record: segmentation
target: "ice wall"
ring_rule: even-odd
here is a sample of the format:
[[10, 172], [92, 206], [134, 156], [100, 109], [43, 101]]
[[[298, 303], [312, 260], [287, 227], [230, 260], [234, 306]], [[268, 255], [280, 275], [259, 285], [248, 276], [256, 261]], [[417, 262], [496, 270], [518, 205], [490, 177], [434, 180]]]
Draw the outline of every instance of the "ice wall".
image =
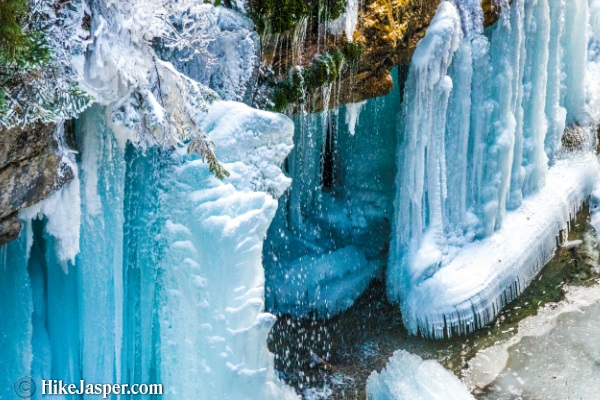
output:
[[[200, 160], [190, 160], [175, 166], [169, 183], [174, 189], [165, 192], [162, 197], [164, 222], [163, 238], [167, 243], [164, 256], [160, 263], [163, 284], [159, 317], [161, 329], [161, 377], [173, 398], [196, 398], [201, 394], [210, 399], [228, 398], [237, 399], [296, 399], [295, 392], [283, 384], [275, 375], [272, 358], [266, 346], [267, 335], [275, 319], [273, 315], [264, 312], [264, 272], [261, 259], [264, 236], [277, 208], [277, 201], [269, 193], [280, 194], [290, 183], [282, 174], [279, 166], [291, 148], [292, 123], [286, 117], [253, 110], [238, 103], [222, 102], [214, 105], [202, 125], [217, 145], [217, 155], [232, 175], [225, 183], [217, 180]], [[191, 372], [182, 377], [182, 370]]]
[[269, 230], [265, 244], [264, 259], [267, 280], [266, 291], [267, 308], [277, 313], [291, 313], [297, 315], [306, 315], [313, 312], [321, 316], [331, 316], [347, 309], [366, 289], [373, 278], [379, 276], [387, 258], [393, 192], [389, 189], [393, 184], [395, 167], [396, 115], [400, 100], [398, 91], [394, 91], [387, 96], [369, 100], [364, 103], [352, 104], [322, 113], [299, 115], [294, 118], [295, 126], [294, 147], [284, 166], [293, 181], [290, 189], [280, 199], [276, 216]]
[[[594, 106], [586, 91], [586, 86], [595, 81], [587, 56], [594, 40], [588, 41], [588, 23], [593, 19], [587, 0], [561, 1], [533, 0], [499, 1], [500, 20], [485, 31], [480, 2], [467, 0], [442, 1], [424, 39], [419, 44], [411, 61], [401, 113], [396, 184], [395, 212], [386, 281], [389, 298], [401, 304], [404, 319], [409, 331], [433, 337], [464, 333], [490, 322], [504, 305], [520, 293], [554, 252], [556, 237], [589, 194], [598, 175], [598, 160], [591, 154], [594, 141]], [[578, 145], [563, 150], [561, 140], [566, 127], [576, 133]], [[575, 150], [579, 152], [575, 157], [566, 154]]]
[[[80, 226], [64, 225], [59, 234], [50, 230], [54, 215], [44, 211], [51, 202], [21, 215], [27, 225], [21, 238], [0, 250], [0, 290], [2, 294], [0, 332], [3, 349], [14, 349], [0, 359], [0, 376], [3, 382], [0, 398], [13, 398], [12, 384], [18, 376], [32, 376], [40, 388], [41, 379], [58, 379], [77, 383], [80, 378], [93, 383], [163, 383], [165, 399], [293, 399], [297, 395], [276, 377], [266, 338], [275, 318], [264, 311], [264, 273], [261, 260], [264, 236], [278, 205], [276, 198], [290, 183], [278, 168], [291, 148], [293, 123], [284, 116], [253, 110], [239, 103], [214, 102], [201, 125], [217, 146], [217, 156], [232, 176], [224, 181], [217, 179], [196, 155], [188, 155], [185, 148], [175, 151], [152, 148], [141, 150], [129, 143], [123, 146], [106, 124], [108, 110], [97, 105], [81, 116], [76, 125], [81, 181], [72, 191], [82, 198]], [[81, 230], [75, 262], [62, 260], [63, 241], [73, 227]], [[63, 203], [76, 215], [78, 204], [64, 201], [67, 189], [62, 191]]]

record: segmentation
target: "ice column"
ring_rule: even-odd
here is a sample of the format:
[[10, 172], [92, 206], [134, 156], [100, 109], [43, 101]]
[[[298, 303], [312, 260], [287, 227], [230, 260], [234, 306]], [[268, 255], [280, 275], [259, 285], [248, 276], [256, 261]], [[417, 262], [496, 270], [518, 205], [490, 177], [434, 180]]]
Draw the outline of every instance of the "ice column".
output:
[[[424, 38], [415, 51], [407, 81], [403, 111], [403, 136], [399, 148], [398, 174], [396, 180], [398, 192], [395, 207], [395, 220], [390, 260], [398, 265], [388, 269], [388, 287], [394, 293], [403, 282], [411, 286], [433, 274], [441, 261], [446, 244], [444, 232], [444, 206], [447, 197], [446, 184], [446, 159], [444, 135], [448, 100], [453, 84], [448, 74], [448, 69], [459, 46], [462, 33], [458, 9], [450, 2], [442, 2]], [[422, 244], [428, 259], [421, 258], [416, 254]]]

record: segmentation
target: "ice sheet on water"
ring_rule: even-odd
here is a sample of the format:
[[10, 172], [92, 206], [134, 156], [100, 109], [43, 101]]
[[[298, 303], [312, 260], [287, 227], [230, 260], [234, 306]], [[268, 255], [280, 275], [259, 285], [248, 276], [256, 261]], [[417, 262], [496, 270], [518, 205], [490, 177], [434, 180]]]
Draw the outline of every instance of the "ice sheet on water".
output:
[[367, 399], [372, 400], [474, 400], [466, 386], [455, 376], [435, 361], [431, 360], [425, 361], [418, 356], [409, 353], [403, 350], [397, 350], [389, 360], [386, 366], [380, 373], [376, 371], [372, 372], [367, 381]]
[[561, 400], [565, 398], [592, 399], [597, 398], [597, 388], [600, 381], [600, 373], [597, 367], [597, 361], [600, 357], [600, 349], [597, 338], [597, 327], [600, 320], [600, 287], [596, 285], [589, 287], [566, 287], [566, 298], [558, 303], [550, 303], [538, 311], [537, 315], [529, 317], [519, 323], [518, 333], [509, 339], [479, 352], [469, 363], [469, 368], [464, 372], [465, 382], [471, 388], [485, 389], [485, 399], [496, 399], [517, 397]]

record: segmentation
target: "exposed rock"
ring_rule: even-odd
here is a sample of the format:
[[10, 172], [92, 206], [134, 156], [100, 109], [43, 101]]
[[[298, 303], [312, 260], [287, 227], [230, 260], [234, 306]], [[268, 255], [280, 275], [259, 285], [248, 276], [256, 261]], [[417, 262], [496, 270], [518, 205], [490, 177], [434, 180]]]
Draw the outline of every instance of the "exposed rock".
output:
[[17, 128], [0, 130], [0, 246], [18, 237], [21, 227], [17, 217], [17, 211], [22, 208], [30, 206], [46, 198], [73, 178], [73, 171], [63, 155], [59, 144], [54, 135], [55, 125], [36, 124], [25, 128]]
[[590, 132], [588, 128], [577, 125], [571, 125], [566, 128], [561, 139], [562, 146], [565, 151], [579, 151], [590, 147], [594, 139], [590, 136]]
[[[422, 39], [441, 0], [424, 1], [420, 0], [364, 0], [359, 10], [358, 23], [350, 44], [344, 33], [333, 34], [327, 30], [327, 22], [303, 21], [292, 31], [279, 34], [262, 33], [263, 58], [263, 88], [271, 99], [276, 98], [272, 107], [277, 111], [299, 112], [313, 112], [388, 94], [394, 88], [390, 70], [396, 66], [402, 66], [401, 71], [406, 71], [417, 43]], [[277, 91], [287, 79], [293, 82], [292, 71], [314, 69], [315, 61], [327, 54], [335, 54], [342, 53], [344, 60], [340, 69], [329, 75], [329, 79], [316, 79], [317, 85], [305, 82], [300, 90], [287, 84], [283, 91], [288, 101], [277, 101]], [[498, 10], [491, 0], [482, 0], [486, 27], [498, 21]], [[265, 107], [263, 97], [254, 102], [260, 107]]]
[[0, 221], [0, 246], [1, 246], [18, 238], [20, 232], [22, 227], [20, 220], [18, 218], [18, 213], [14, 211], [14, 213], [5, 218]]

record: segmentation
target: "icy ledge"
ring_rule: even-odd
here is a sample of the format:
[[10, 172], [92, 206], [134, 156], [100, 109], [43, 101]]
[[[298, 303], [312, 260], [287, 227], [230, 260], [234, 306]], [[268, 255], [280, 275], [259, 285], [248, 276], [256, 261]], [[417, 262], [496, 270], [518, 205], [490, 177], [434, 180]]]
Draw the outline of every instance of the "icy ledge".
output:
[[557, 244], [557, 237], [562, 229], [568, 229], [568, 223], [592, 191], [595, 183], [600, 177], [600, 168], [596, 155], [589, 154], [575, 154], [568, 158], [557, 161], [548, 173], [546, 186], [538, 193], [526, 199], [518, 210], [508, 213], [503, 228], [488, 238], [449, 251], [439, 270], [428, 279], [410, 288], [402, 300], [402, 308], [405, 325], [411, 333], [433, 338], [442, 338], [446, 336], [465, 334], [492, 322], [503, 307], [522, 292], [554, 254]]

